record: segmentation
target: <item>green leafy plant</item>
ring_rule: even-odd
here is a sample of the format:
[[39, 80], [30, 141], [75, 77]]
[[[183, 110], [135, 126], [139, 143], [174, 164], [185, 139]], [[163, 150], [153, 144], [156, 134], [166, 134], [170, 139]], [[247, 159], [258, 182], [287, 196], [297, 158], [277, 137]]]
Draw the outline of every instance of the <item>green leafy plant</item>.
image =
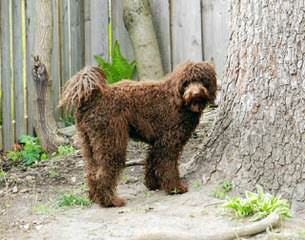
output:
[[87, 206], [91, 204], [91, 201], [85, 197], [77, 194], [72, 193], [68, 193], [61, 196], [58, 201], [58, 206], [61, 207], [66, 207], [78, 205], [83, 206]]
[[66, 115], [68, 116], [65, 116], [61, 118], [60, 119], [61, 123], [62, 121], [64, 125], [66, 127], [68, 127], [75, 124], [75, 120], [74, 116], [70, 115]]
[[75, 148], [71, 145], [63, 145], [59, 146], [57, 151], [57, 155], [61, 156], [69, 154], [74, 152], [75, 150]]
[[102, 56], [98, 55], [94, 56], [97, 61], [98, 62], [100, 67], [104, 70], [105, 73], [109, 84], [117, 82], [123, 79], [131, 79], [133, 75], [135, 72], [136, 66], [136, 62], [134, 61], [130, 62], [125, 58], [123, 57], [121, 53], [120, 48], [118, 41], [116, 41], [113, 48], [112, 55], [112, 63], [107, 62]]
[[233, 182], [229, 180], [224, 180], [219, 186], [218, 185], [214, 191], [213, 190], [212, 196], [217, 197], [215, 198], [223, 199], [227, 196], [228, 192], [229, 192], [233, 190]]
[[233, 190], [233, 182], [230, 180], [224, 180], [222, 184], [222, 188], [225, 192], [229, 192]]
[[252, 216], [251, 220], [256, 221], [266, 217], [270, 214], [274, 212], [279, 214], [283, 218], [288, 218], [292, 217], [292, 215], [289, 204], [287, 200], [283, 199], [279, 196], [275, 196], [264, 192], [263, 188], [257, 185], [257, 193], [251, 192], [245, 192], [245, 198], [237, 197], [233, 197], [227, 200], [223, 207], [226, 209], [232, 209], [235, 213], [237, 217], [243, 217]]
[[7, 154], [8, 158], [14, 161], [22, 161], [22, 164], [27, 165], [33, 165], [33, 164], [38, 162], [41, 160], [48, 159], [48, 155], [43, 150], [38, 138], [26, 135], [22, 135], [19, 140], [19, 142], [22, 146], [22, 149], [18, 151], [9, 151]]

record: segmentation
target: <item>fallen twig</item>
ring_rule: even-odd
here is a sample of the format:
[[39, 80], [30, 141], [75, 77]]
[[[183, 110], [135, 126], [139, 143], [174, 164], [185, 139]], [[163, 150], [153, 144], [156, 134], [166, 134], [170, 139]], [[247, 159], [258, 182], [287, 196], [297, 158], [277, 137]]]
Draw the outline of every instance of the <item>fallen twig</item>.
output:
[[217, 232], [215, 228], [215, 233], [209, 234], [204, 234], [204, 232], [200, 235], [194, 235], [183, 233], [169, 233], [163, 232], [147, 234], [143, 234], [133, 239], [136, 240], [231, 240], [253, 235], [266, 231], [266, 229], [271, 228], [277, 227], [280, 223], [280, 217], [277, 213], [272, 213], [266, 218], [256, 222], [242, 225], [242, 226], [222, 231]]

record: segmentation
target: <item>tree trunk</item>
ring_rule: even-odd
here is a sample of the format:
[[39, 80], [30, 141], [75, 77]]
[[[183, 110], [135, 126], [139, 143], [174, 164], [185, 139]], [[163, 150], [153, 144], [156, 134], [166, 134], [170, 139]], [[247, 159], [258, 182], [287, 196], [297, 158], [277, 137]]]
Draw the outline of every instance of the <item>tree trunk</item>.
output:
[[233, 0], [230, 4], [230, 38], [224, 83], [221, 96], [219, 112], [209, 138], [205, 140], [197, 153], [185, 167], [187, 174], [195, 173], [203, 175], [204, 182], [214, 182], [222, 179], [232, 179], [237, 187], [243, 190], [254, 188], [256, 184], [262, 185], [265, 189], [274, 193], [280, 193], [296, 203], [305, 201], [305, 61], [305, 28], [304, 1], [300, 0], [292, 1], [285, 0], [253, 1], [245, 1]]
[[53, 40], [52, 9], [52, 0], [41, 0], [35, 2], [36, 8], [36, 28], [34, 54], [41, 58], [34, 60], [33, 71], [33, 77], [35, 89], [35, 129], [37, 134], [41, 141], [42, 145], [46, 151], [51, 152], [56, 151], [58, 146], [67, 142], [68, 141], [58, 134], [56, 123], [53, 113], [54, 113], [51, 100], [52, 81], [47, 74], [51, 72], [50, 68], [51, 66], [51, 54], [53, 46], [52, 44]]
[[156, 35], [152, 20], [150, 8], [148, 0], [124, 0], [124, 23], [132, 41], [135, 53], [136, 63], [137, 61], [137, 69], [140, 79], [158, 79], [162, 78], [164, 74], [162, 66], [161, 58]]

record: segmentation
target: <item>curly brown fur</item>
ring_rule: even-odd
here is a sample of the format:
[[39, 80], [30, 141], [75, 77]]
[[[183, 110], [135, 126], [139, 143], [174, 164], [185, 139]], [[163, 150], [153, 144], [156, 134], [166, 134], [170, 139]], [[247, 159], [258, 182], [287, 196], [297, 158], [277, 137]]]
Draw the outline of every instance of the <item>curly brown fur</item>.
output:
[[169, 194], [187, 192], [187, 186], [179, 179], [178, 160], [183, 147], [189, 139], [199, 121], [202, 111], [207, 104], [214, 101], [216, 94], [216, 75], [213, 67], [205, 62], [188, 62], [177, 67], [174, 72], [159, 81], [149, 81], [137, 82], [129, 80], [125, 80], [113, 85], [106, 85], [105, 74], [96, 67], [87, 67], [73, 77], [66, 85], [61, 102], [68, 105], [76, 108], [77, 127], [83, 142], [82, 147], [87, 166], [87, 176], [89, 187], [89, 198], [103, 206], [121, 206], [125, 204], [124, 200], [116, 196], [116, 189], [118, 178], [125, 164], [126, 152], [129, 137], [138, 139], [149, 144], [150, 146], [145, 164], [145, 184], [150, 190], [163, 189]]

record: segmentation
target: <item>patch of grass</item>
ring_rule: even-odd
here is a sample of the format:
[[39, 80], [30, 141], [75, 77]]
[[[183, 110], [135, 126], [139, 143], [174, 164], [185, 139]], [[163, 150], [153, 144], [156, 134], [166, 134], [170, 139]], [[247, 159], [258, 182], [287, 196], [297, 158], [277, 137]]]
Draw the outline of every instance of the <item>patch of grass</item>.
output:
[[38, 138], [26, 135], [22, 135], [19, 140], [20, 145], [21, 149], [17, 151], [8, 151], [7, 156], [10, 160], [19, 162], [19, 161], [24, 165], [29, 166], [34, 164], [42, 160], [47, 159], [48, 159], [48, 155], [44, 151], [40, 143]]
[[196, 179], [193, 183], [194, 188], [197, 190], [199, 190], [202, 186], [202, 181], [200, 179]]
[[3, 169], [0, 169], [0, 183], [2, 182], [6, 182], [5, 181], [7, 174]]
[[79, 189], [80, 192], [85, 192], [89, 190], [89, 188], [86, 182], [84, 182], [80, 184]]
[[278, 213], [282, 218], [288, 218], [292, 217], [292, 215], [289, 204], [287, 200], [283, 199], [279, 196], [275, 196], [264, 192], [263, 188], [257, 185], [257, 193], [251, 192], [245, 192], [245, 198], [237, 197], [233, 197], [227, 200], [223, 207], [223, 208], [227, 209], [231, 209], [235, 212], [236, 216], [241, 218], [243, 217], [252, 216], [251, 220], [256, 221], [266, 217], [270, 214], [274, 212]]
[[67, 127], [71, 126], [75, 124], [75, 120], [74, 116], [70, 115], [66, 115], [68, 116], [65, 116], [61, 118], [60, 119], [61, 122], [63, 122], [64, 126]]
[[60, 176], [60, 172], [56, 169], [51, 169], [48, 173], [49, 177], [52, 178], [56, 178]]
[[224, 180], [220, 185], [216, 187], [216, 189], [212, 192], [212, 196], [219, 199], [225, 199], [227, 196], [229, 192], [233, 190], [233, 182], [229, 180]]
[[73, 153], [74, 151], [75, 153], [75, 148], [71, 145], [62, 145], [60, 146], [59, 146], [57, 150], [57, 154], [58, 156], [62, 156]]
[[33, 211], [38, 214], [44, 215], [47, 214], [51, 214], [51, 213], [55, 212], [56, 209], [52, 207], [45, 204], [40, 203], [33, 207]]
[[215, 189], [212, 194], [213, 197], [220, 199], [225, 199], [227, 197], [227, 193], [225, 192], [221, 189]]
[[224, 180], [222, 184], [222, 188], [225, 192], [229, 192], [233, 190], [233, 182], [230, 180]]
[[122, 182], [125, 184], [129, 181], [130, 177], [127, 175], [122, 175], [121, 178]]
[[77, 194], [71, 193], [66, 193], [68, 194], [64, 194], [59, 198], [58, 202], [58, 206], [61, 207], [68, 207], [77, 205], [80, 206], [87, 206], [91, 204], [91, 201], [87, 198], [83, 196]]
[[145, 197], [149, 197], [153, 194], [149, 191], [145, 191], [144, 194]]

